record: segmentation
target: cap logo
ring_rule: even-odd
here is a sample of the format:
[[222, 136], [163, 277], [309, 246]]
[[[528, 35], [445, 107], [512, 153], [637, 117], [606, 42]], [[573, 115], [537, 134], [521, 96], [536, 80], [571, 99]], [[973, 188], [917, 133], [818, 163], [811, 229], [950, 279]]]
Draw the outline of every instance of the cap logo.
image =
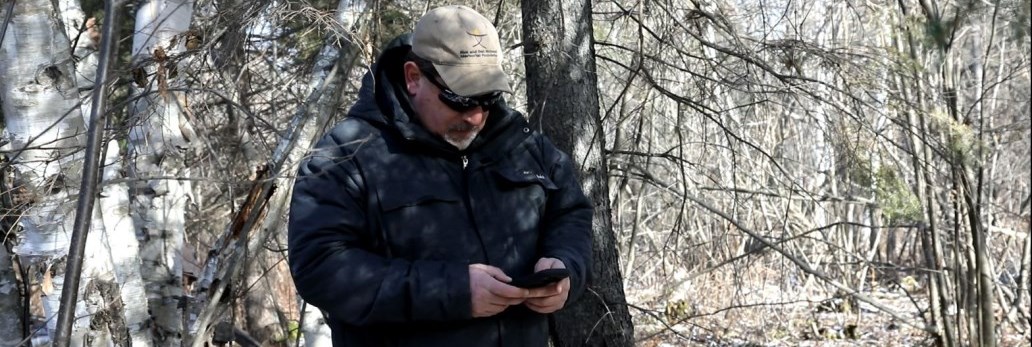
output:
[[465, 32], [474, 39], [474, 43], [469, 50], [463, 50], [459, 52], [459, 57], [463, 58], [497, 57], [498, 54], [497, 50], [490, 49], [484, 45], [484, 39], [488, 37], [488, 34], [484, 33], [478, 28], [474, 28]]
[[487, 47], [483, 45], [483, 41], [487, 34], [482, 33], [479, 28], [474, 28], [468, 32], [467, 30], [467, 34], [473, 37], [475, 42], [471, 48], [481, 47], [487, 50]]
[[485, 17], [469, 7], [456, 5], [433, 8], [422, 16], [412, 32], [412, 52], [433, 63], [442, 80], [457, 96], [485, 100], [489, 97], [501, 96], [500, 92], [512, 93], [512, 89], [502, 65], [503, 44], [494, 25]]

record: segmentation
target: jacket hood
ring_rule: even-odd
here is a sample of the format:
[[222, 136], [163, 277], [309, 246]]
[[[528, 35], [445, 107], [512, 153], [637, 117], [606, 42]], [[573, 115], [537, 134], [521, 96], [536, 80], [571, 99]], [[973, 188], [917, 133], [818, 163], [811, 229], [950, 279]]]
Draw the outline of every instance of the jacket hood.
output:
[[440, 155], [457, 156], [472, 152], [484, 152], [488, 158], [501, 155], [527, 137], [530, 132], [529, 125], [523, 115], [509, 107], [503, 100], [488, 110], [489, 116], [484, 128], [470, 146], [465, 151], [460, 151], [423, 127], [418, 121], [403, 83], [401, 70], [405, 57], [411, 49], [411, 33], [398, 36], [388, 43], [375, 62], [364, 75], [357, 100], [348, 112], [348, 117], [361, 118], [378, 127], [387, 129], [407, 142]]

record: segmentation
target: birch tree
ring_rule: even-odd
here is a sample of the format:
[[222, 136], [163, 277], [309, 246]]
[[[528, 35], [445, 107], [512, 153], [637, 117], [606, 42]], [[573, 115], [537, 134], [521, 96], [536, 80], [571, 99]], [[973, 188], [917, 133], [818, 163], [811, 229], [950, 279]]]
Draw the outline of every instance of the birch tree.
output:
[[[263, 218], [262, 224], [265, 232], [279, 240], [278, 244], [285, 245], [283, 237], [286, 233], [286, 211], [293, 186], [293, 175], [283, 175], [288, 172], [295, 172], [304, 155], [322, 133], [329, 120], [336, 113], [340, 97], [351, 71], [359, 62], [359, 50], [356, 30], [367, 11], [367, 2], [363, 0], [340, 0], [336, 10], [336, 24], [326, 37], [324, 46], [317, 57], [314, 72], [308, 85], [312, 96], [290, 121], [290, 128], [295, 129], [291, 137], [281, 139], [269, 163], [279, 166], [280, 175], [274, 184], [278, 188], [270, 198], [269, 211]], [[329, 346], [329, 328], [320, 310], [310, 306], [307, 312], [302, 312], [306, 321], [300, 328], [306, 342], [313, 346]]]
[[118, 143], [112, 140], [107, 143], [103, 159], [103, 168], [101, 182], [102, 188], [97, 211], [100, 217], [95, 219], [93, 226], [104, 232], [95, 234], [94, 238], [101, 238], [104, 248], [108, 250], [113, 269], [112, 274], [118, 298], [106, 298], [112, 302], [118, 300], [121, 304], [121, 312], [111, 312], [112, 316], [121, 316], [122, 325], [115, 325], [119, 330], [112, 329], [112, 331], [123, 331], [129, 335], [125, 340], [135, 347], [144, 347], [151, 346], [153, 337], [148, 329], [151, 319], [148, 309], [147, 295], [140, 270], [142, 262], [139, 251], [140, 247], [133, 219], [130, 215], [129, 189], [122, 173], [124, 166], [124, 160]]
[[66, 255], [73, 221], [74, 202], [69, 198], [78, 192], [81, 153], [76, 155], [85, 132], [83, 120], [78, 105], [79, 94], [76, 88], [75, 72], [70, 45], [56, 8], [51, 1], [19, 1], [14, 4], [11, 23], [0, 48], [0, 97], [3, 101], [3, 112], [6, 125], [4, 138], [9, 142], [5, 149], [13, 168], [16, 205], [24, 206], [19, 223], [22, 231], [14, 251], [28, 268], [31, 277], [26, 280], [39, 286], [45, 316], [37, 320], [44, 326], [33, 338], [34, 343], [47, 343], [55, 327], [60, 288], [64, 281], [62, 257]]
[[186, 93], [178, 90], [183, 84], [179, 73], [186, 40], [184, 35], [190, 27], [193, 11], [193, 0], [150, 0], [142, 2], [137, 10], [132, 52], [134, 83], [133, 87], [132, 124], [129, 134], [129, 173], [137, 183], [130, 188], [133, 215], [136, 220], [137, 233], [144, 236], [141, 245], [142, 273], [154, 326], [156, 345], [179, 346], [184, 335], [182, 301], [186, 299], [183, 286], [183, 251], [185, 235], [185, 209], [190, 200], [192, 185], [190, 181], [178, 179], [189, 176], [186, 157], [195, 133], [190, 120]]

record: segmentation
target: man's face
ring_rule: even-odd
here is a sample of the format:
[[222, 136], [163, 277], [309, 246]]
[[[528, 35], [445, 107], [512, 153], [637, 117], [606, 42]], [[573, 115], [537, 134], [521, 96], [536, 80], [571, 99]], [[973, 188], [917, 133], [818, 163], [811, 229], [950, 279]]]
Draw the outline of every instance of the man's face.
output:
[[404, 71], [407, 89], [414, 108], [423, 126], [460, 150], [466, 149], [482, 129], [488, 117], [488, 112], [482, 107], [474, 107], [464, 111], [456, 111], [440, 100], [439, 96], [441, 89], [427, 79], [436, 77], [423, 74], [413, 61], [404, 64]]

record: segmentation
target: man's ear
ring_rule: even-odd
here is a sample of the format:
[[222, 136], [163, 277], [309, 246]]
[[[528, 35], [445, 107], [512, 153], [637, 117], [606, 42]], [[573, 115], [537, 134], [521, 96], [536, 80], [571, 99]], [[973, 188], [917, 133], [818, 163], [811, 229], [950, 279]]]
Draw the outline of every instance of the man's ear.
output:
[[419, 88], [421, 83], [422, 83], [421, 78], [422, 74], [418, 67], [414, 62], [409, 61], [404, 63], [403, 68], [403, 73], [407, 90], [410, 96], [415, 94]]

